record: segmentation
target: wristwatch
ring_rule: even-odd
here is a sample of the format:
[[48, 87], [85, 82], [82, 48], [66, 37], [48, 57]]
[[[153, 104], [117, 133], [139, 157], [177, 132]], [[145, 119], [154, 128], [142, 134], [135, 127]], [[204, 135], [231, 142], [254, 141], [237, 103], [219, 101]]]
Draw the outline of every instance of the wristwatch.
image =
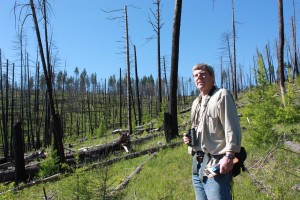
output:
[[224, 155], [230, 159], [234, 159], [235, 157], [235, 155], [230, 153], [231, 154], [226, 154]]

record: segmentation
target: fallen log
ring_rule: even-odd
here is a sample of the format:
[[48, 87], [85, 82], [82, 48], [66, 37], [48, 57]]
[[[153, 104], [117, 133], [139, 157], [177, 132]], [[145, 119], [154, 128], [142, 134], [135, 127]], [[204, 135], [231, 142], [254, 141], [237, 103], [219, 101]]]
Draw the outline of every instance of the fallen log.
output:
[[297, 143], [290, 141], [286, 141], [284, 142], [285, 146], [286, 146], [292, 151], [296, 153], [300, 153], [300, 144], [298, 143]]
[[179, 114], [183, 114], [191, 111], [191, 107], [189, 107], [179, 112]]
[[[160, 137], [162, 135], [160, 134], [152, 134], [144, 137], [135, 139], [131, 141], [128, 135], [126, 137], [122, 138], [121, 137], [118, 139], [110, 143], [102, 145], [87, 147], [85, 147], [78, 149], [78, 155], [80, 159], [81, 162], [88, 158], [92, 158], [96, 154], [98, 158], [100, 157], [104, 157], [112, 153], [112, 152], [119, 151], [124, 149], [124, 145], [130, 148], [131, 144], [138, 144], [156, 137]], [[65, 155], [67, 160], [71, 160], [75, 158], [75, 152], [70, 152]]]
[[[91, 157], [94, 155], [96, 155], [100, 157], [109, 155], [110, 154], [113, 152], [122, 150], [124, 148], [123, 146], [131, 147], [130, 146], [130, 137], [127, 133], [123, 132], [124, 133], [120, 133], [120, 138], [110, 143], [102, 145], [87, 147], [85, 147], [78, 149], [78, 155], [79, 159], [81, 162], [85, 160], [86, 158]], [[66, 159], [69, 159], [74, 158], [75, 154], [74, 152], [70, 152], [65, 155]]]
[[2, 170], [6, 169], [10, 167], [13, 167], [14, 165], [14, 163], [10, 162], [5, 162], [7, 163], [0, 164], [0, 170]]
[[[148, 154], [152, 154], [162, 149], [169, 148], [173, 148], [177, 146], [182, 145], [182, 142], [177, 142], [175, 143], [170, 144], [166, 145], [163, 145], [156, 147], [144, 150], [139, 152], [131, 153], [127, 155], [122, 157], [118, 157], [113, 159], [98, 163], [93, 164], [86, 168], [85, 171], [91, 169], [98, 167], [99, 165], [103, 165], [108, 166], [106, 165], [111, 165], [125, 159], [125, 160], [135, 158], [144, 155]], [[54, 180], [59, 177], [59, 174], [57, 174], [52, 176], [41, 180], [34, 181], [33, 183], [29, 183], [25, 184], [24, 185], [17, 188], [19, 190], [21, 190], [27, 187], [41, 183], [45, 183], [45, 182]], [[26, 173], [29, 173], [30, 177], [34, 177], [38, 172], [39, 168], [39, 164], [34, 164], [36, 165], [28, 166], [26, 168]], [[13, 181], [14, 179], [14, 171], [11, 172], [11, 173], [7, 175], [6, 180], [7, 181]], [[67, 163], [76, 162], [75, 158], [67, 160], [66, 161]], [[85, 165], [80, 165], [77, 167], [82, 167]], [[1, 173], [0, 176], [0, 181], [3, 182], [1, 178]]]
[[111, 191], [111, 195], [113, 196], [117, 194], [120, 190], [122, 190], [126, 187], [129, 182], [134, 176], [135, 175], [141, 171], [143, 166], [144, 165], [152, 158], [157, 155], [156, 154], [155, 152], [154, 154], [153, 154], [149, 157], [142, 163], [127, 177], [126, 178], [125, 180], [114, 189]]
[[[32, 154], [24, 155], [25, 164], [26, 163], [28, 163], [36, 159], [42, 158], [41, 159], [47, 158], [46, 157], [44, 150], [45, 151], [44, 149], [41, 150], [36, 152], [30, 153]], [[15, 165], [15, 163], [13, 162], [5, 162], [7, 163], [0, 164], [0, 170], [6, 170], [10, 167], [14, 167]]]
[[[78, 154], [80, 162], [82, 162], [86, 160], [87, 159], [93, 159], [93, 156], [97, 156], [97, 158], [107, 156], [113, 152], [122, 150], [124, 147], [130, 147], [130, 140], [129, 135], [126, 135], [122, 134], [119, 139], [116, 140], [108, 144], [91, 147], [85, 147], [78, 150]], [[14, 181], [15, 175], [15, 168], [10, 168], [12, 169], [8, 169], [0, 171], [0, 182], [13, 181]], [[25, 169], [27, 176], [28, 174], [29, 180], [33, 178], [38, 173], [39, 169], [39, 164], [33, 164], [35, 165], [27, 166], [26, 165]], [[76, 164], [75, 155], [74, 151], [70, 153], [66, 154], [66, 164], [72, 165]], [[45, 155], [36, 153], [28, 157], [29, 160], [37, 157], [37, 155]], [[15, 164], [13, 164], [5, 164], [5, 166], [11, 166]]]
[[103, 165], [105, 166], [114, 164], [122, 160], [132, 159], [134, 158], [148, 154], [152, 154], [161, 150], [162, 149], [170, 148], [174, 148], [175, 147], [183, 144], [183, 142], [174, 142], [176, 143], [168, 144], [166, 146], [166, 144], [156, 147], [152, 148], [137, 152], [128, 154], [122, 157], [113, 158], [113, 159], [96, 163], [93, 164], [88, 168], [85, 169], [87, 170], [90, 168], [95, 168], [99, 166], [99, 165]]
[[[15, 169], [13, 168], [14, 169], [10, 169], [0, 172], [0, 182], [7, 182], [14, 181], [15, 177]], [[39, 163], [36, 164], [32, 165], [30, 165], [25, 167], [26, 174], [27, 174], [29, 178], [28, 178], [29, 180], [33, 178], [35, 176], [36, 176], [39, 170]]]
[[[81, 163], [85, 163], [83, 161], [87, 159], [94, 160], [93, 156], [96, 159], [103, 158], [108, 155], [115, 151], [119, 151], [123, 148], [121, 145], [124, 141], [124, 137], [123, 139], [119, 138], [119, 139], [114, 141], [111, 143], [105, 145], [101, 145], [93, 147], [87, 147], [80, 149], [79, 153], [78, 153]], [[143, 155], [156, 152], [156, 151], [169, 147], [176, 146], [180, 144], [182, 144], [182, 142], [177, 142], [179, 143], [175, 143], [168, 145], [162, 145], [158, 147], [153, 148], [141, 151], [140, 152], [130, 153], [124, 157], [112, 159], [105, 164], [112, 164], [122, 159], [129, 159], [137, 157]], [[0, 182], [13, 181], [14, 179], [15, 174], [14, 173], [14, 169], [10, 169], [5, 171], [0, 172]], [[29, 176], [29, 180], [33, 178], [38, 173], [39, 169], [39, 163], [30, 166], [26, 166], [25, 168], [26, 172]], [[66, 155], [66, 164], [71, 165], [69, 166], [76, 165], [75, 153], [72, 152]], [[160, 134], [155, 134], [157, 135], [151, 135], [144, 137], [147, 139], [136, 139], [138, 140], [134, 141], [138, 143], [157, 136]]]

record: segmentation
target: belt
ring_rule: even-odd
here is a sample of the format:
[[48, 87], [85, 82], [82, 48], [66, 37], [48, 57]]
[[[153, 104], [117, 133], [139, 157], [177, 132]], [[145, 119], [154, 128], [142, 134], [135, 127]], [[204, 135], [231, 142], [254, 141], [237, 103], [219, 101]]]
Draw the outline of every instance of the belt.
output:
[[196, 154], [196, 158], [199, 163], [202, 163], [203, 161], [203, 160], [205, 153], [202, 151], [197, 151]]
[[[214, 158], [220, 160], [224, 155], [225, 154], [217, 155], [212, 155], [208, 153], [204, 153], [203, 151], [197, 151], [195, 154], [194, 159], [195, 157], [198, 162], [198, 163], [202, 163], [201, 170], [199, 174], [199, 177], [202, 181], [204, 175], [203, 171], [206, 167], [207, 163], [212, 159], [210, 158]], [[197, 166], [197, 165], [195, 166], [197, 170]], [[194, 173], [198, 171], [196, 170], [195, 172], [194, 170]]]
[[210, 155], [209, 153], [209, 156], [219, 160], [223, 158], [225, 154], [215, 155]]
[[[199, 163], [202, 163], [203, 161], [203, 160], [205, 153], [202, 151], [196, 151], [195, 156], [196, 154], [196, 158]], [[218, 159], [219, 160], [224, 157], [225, 154], [216, 155], [212, 155], [209, 153], [207, 153], [207, 155], [209, 158], [209, 160], [212, 158]]]

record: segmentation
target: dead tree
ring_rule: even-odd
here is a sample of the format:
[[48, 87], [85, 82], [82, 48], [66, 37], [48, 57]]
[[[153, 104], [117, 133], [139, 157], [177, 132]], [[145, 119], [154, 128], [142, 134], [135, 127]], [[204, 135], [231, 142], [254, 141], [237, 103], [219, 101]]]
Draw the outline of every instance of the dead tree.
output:
[[14, 141], [13, 134], [14, 136], [13, 131], [13, 127], [15, 108], [14, 90], [14, 86], [15, 70], [15, 65], [13, 62], [12, 76], [12, 80], [11, 97], [11, 124], [10, 128], [11, 132], [11, 136], [10, 140], [11, 139], [10, 143], [11, 155], [13, 154], [14, 150], [13, 151], [14, 147], [13, 142]]
[[21, 182], [25, 182], [27, 178], [27, 175], [25, 169], [24, 149], [24, 143], [22, 134], [22, 130], [21, 126], [22, 122], [21, 119], [17, 119], [19, 120], [14, 124], [13, 129], [14, 136], [15, 140], [14, 139], [15, 159], [15, 184], [17, 184]]
[[292, 34], [293, 46], [293, 62], [294, 66], [293, 71], [293, 78], [296, 78], [294, 77], [299, 76], [298, 62], [297, 51], [296, 33], [296, 20], [295, 9], [294, 0], [293, 1], [293, 8], [294, 14], [293, 12], [293, 17], [291, 17]]
[[232, 39], [233, 55], [233, 75], [232, 73], [233, 79], [233, 94], [235, 95], [233, 95], [236, 100], [237, 98], [237, 92], [236, 69], [237, 68], [236, 65], [236, 41], [235, 43], [236, 38], [235, 23], [234, 6], [234, 0], [232, 0]]
[[285, 99], [284, 101], [285, 93], [285, 86], [284, 67], [284, 27], [283, 8], [283, 2], [282, 0], [278, 0], [278, 14], [279, 32], [279, 37], [278, 56], [278, 72], [277, 70], [279, 80], [278, 81], [281, 91], [281, 96], [283, 105], [285, 106]]
[[39, 84], [39, 78], [40, 78], [39, 74], [39, 70], [40, 66], [39, 67], [39, 62], [37, 62], [36, 71], [36, 79], [34, 99], [34, 116], [35, 126], [36, 144], [36, 149], [39, 149], [41, 147], [40, 134], [40, 130], [41, 126], [40, 121], [41, 121], [39, 117]]
[[157, 36], [156, 35], [157, 41], [157, 54], [158, 72], [158, 112], [162, 111], [161, 110], [162, 98], [162, 93], [161, 74], [161, 64], [160, 45], [160, 31], [164, 24], [162, 23], [161, 22], [161, 0], [156, 0], [156, 2], [154, 3], [156, 6], [156, 10], [155, 14], [150, 8], [152, 14], [155, 19], [153, 22], [151, 19], [149, 21], [153, 28]]
[[172, 40], [172, 48], [171, 65], [170, 86], [170, 96], [168, 108], [168, 112], [164, 114], [165, 124], [165, 137], [167, 142], [169, 142], [173, 139], [179, 136], [178, 133], [178, 129], [177, 108], [177, 99], [178, 77], [178, 69], [179, 51], [180, 29], [181, 16], [182, 4], [182, 0], [176, 0], [175, 2], [174, 19], [173, 23]]
[[127, 100], [128, 118], [128, 127], [129, 135], [133, 134], [132, 133], [132, 127], [131, 110], [131, 87], [130, 70], [130, 60], [129, 45], [128, 20], [127, 10], [127, 6], [124, 6], [125, 25], [125, 32], [126, 50], [126, 57], [127, 75], [126, 73], [127, 81]]
[[5, 108], [4, 106], [3, 110], [5, 113], [5, 123], [3, 123], [3, 127], [5, 128], [4, 134], [4, 138], [3, 139], [5, 144], [4, 155], [6, 157], [8, 157], [9, 153], [9, 148], [8, 133], [8, 115], [9, 109], [8, 111], [9, 105], [9, 98], [8, 94], [9, 88], [9, 80], [8, 76], [9, 62], [7, 59], [6, 65], [6, 69], [5, 92]]
[[166, 72], [166, 67], [165, 56], [163, 56], [163, 61], [164, 71], [165, 83], [166, 87], [165, 85], [166, 91], [166, 101], [170, 100], [169, 99], [169, 90], [167, 77]]
[[268, 66], [269, 81], [271, 85], [275, 80], [274, 67], [274, 65], [273, 67], [272, 59], [270, 51], [270, 47], [269, 42], [266, 46], [266, 54]]
[[[54, 149], [56, 149], [60, 158], [60, 162], [64, 162], [65, 161], [63, 144], [62, 141], [62, 130], [61, 123], [59, 123], [59, 114], [56, 113], [54, 105], [53, 93], [52, 84], [51, 78], [52, 76], [50, 69], [50, 64], [49, 55], [47, 55], [47, 64], [46, 62], [41, 36], [38, 22], [35, 7], [33, 0], [30, 0], [30, 5], [31, 7], [34, 24], [37, 38], [39, 50], [43, 68], [45, 78], [47, 87], [47, 92], [49, 97], [49, 101], [51, 113], [52, 120], [55, 124], [52, 124], [53, 128], [54, 144]], [[46, 9], [44, 9], [45, 14], [46, 13]], [[47, 51], [47, 54], [49, 54], [49, 51]], [[44, 3], [45, 5], [45, 0]]]
[[142, 119], [141, 102], [139, 88], [139, 80], [138, 75], [137, 64], [136, 47], [134, 44], [134, 53], [135, 69], [135, 80], [136, 84], [135, 82], [136, 90], [137, 103], [138, 111], [138, 125], [141, 125], [142, 123]]
[[223, 33], [222, 38], [223, 42], [224, 40], [224, 45], [223, 50], [224, 48], [224, 53], [227, 55], [229, 63], [229, 69], [227, 73], [227, 84], [226, 88], [233, 90], [233, 88], [231, 88], [231, 85], [233, 85], [233, 77], [234, 69], [233, 71], [234, 66], [233, 62], [234, 62], [232, 57], [231, 50], [230, 41], [230, 37], [229, 33]]
[[122, 79], [121, 72], [121, 68], [120, 68], [119, 83], [119, 103], [120, 101], [119, 106], [119, 119], [120, 125], [118, 126], [122, 127], [122, 119], [123, 121], [122, 112]]
[[0, 85], [1, 103], [1, 114], [2, 112], [1, 119], [2, 117], [1, 124], [1, 129], [3, 141], [2, 146], [3, 144], [3, 153], [5, 161], [7, 161], [8, 153], [7, 144], [8, 146], [8, 141], [6, 140], [7, 134], [6, 125], [5, 127], [6, 121], [5, 114], [4, 97], [3, 77], [2, 64], [2, 60], [1, 49], [0, 51]]

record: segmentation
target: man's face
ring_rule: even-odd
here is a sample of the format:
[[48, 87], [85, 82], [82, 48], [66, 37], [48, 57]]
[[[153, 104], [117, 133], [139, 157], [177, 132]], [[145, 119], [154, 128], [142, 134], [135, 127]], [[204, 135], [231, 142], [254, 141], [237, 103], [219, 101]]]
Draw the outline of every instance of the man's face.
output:
[[198, 69], [200, 70], [195, 70], [193, 73], [194, 80], [195, 84], [200, 91], [204, 94], [208, 94], [212, 87], [213, 87], [214, 83], [214, 77], [205, 69]]

